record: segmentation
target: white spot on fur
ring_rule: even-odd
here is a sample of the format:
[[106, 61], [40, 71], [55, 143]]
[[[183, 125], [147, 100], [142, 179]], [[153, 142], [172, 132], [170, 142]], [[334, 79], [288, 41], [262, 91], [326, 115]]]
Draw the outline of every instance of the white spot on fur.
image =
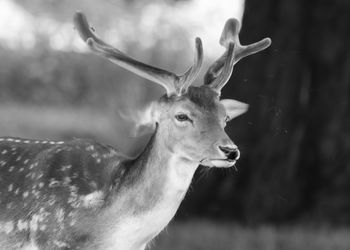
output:
[[56, 213], [56, 218], [58, 223], [62, 223], [64, 219], [64, 210], [61, 208], [57, 210]]
[[51, 197], [48, 201], [49, 206], [53, 206], [55, 204], [56, 200], [55, 199]]
[[71, 169], [72, 165], [62, 165], [61, 170], [63, 171], [67, 171], [65, 170]]
[[78, 199], [77, 191], [77, 187], [72, 185], [73, 186], [69, 186], [70, 191], [70, 195], [67, 201], [69, 205], [70, 204], [73, 208], [78, 208], [80, 205], [81, 201], [79, 200]]
[[70, 226], [74, 226], [76, 224], [77, 220], [76, 219], [72, 219], [69, 224]]
[[34, 197], [38, 199], [40, 196], [40, 191], [34, 190], [32, 190], [32, 195], [33, 193]]
[[82, 206], [87, 208], [91, 208], [99, 206], [103, 203], [103, 192], [99, 191], [96, 191], [94, 192], [84, 196], [81, 196]]
[[30, 164], [29, 168], [30, 170], [34, 168], [34, 164]]
[[35, 231], [33, 232], [37, 231], [38, 227], [39, 220], [39, 216], [37, 215], [33, 215], [31, 220], [29, 224], [30, 230]]
[[38, 246], [34, 243], [34, 240], [31, 240], [31, 243], [28, 244], [23, 246], [22, 249], [23, 250], [39, 250]]
[[59, 185], [59, 181], [55, 180], [56, 179], [51, 178], [49, 184], [49, 186], [50, 188], [55, 187]]
[[27, 230], [29, 227], [29, 223], [26, 221], [18, 220], [17, 225], [18, 230], [21, 231]]
[[11, 221], [7, 221], [9, 222], [0, 222], [0, 232], [7, 233], [5, 234], [10, 234], [14, 229], [14, 223]]
[[49, 215], [50, 217], [50, 213], [47, 212], [46, 213], [44, 208], [42, 208], [39, 210], [39, 214], [35, 214], [33, 215], [31, 221], [30, 219], [29, 226], [30, 230], [34, 231], [34, 232], [38, 230], [39, 228], [39, 223], [44, 221]]
[[69, 247], [69, 245], [62, 241], [55, 240], [53, 241], [54, 245], [55, 245], [60, 248], [65, 247]]

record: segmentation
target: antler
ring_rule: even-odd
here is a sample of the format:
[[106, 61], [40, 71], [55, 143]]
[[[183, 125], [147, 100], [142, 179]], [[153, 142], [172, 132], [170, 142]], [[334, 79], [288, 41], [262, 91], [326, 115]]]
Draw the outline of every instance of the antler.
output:
[[266, 38], [258, 42], [248, 45], [244, 46], [240, 44], [238, 33], [239, 33], [239, 24], [238, 20], [234, 19], [229, 19], [226, 23], [220, 39], [220, 44], [226, 48], [226, 50], [224, 54], [210, 66], [204, 78], [204, 84], [209, 86], [219, 93], [228, 81], [231, 75], [233, 70], [233, 66], [241, 59], [245, 57], [256, 53], [270, 46], [271, 42], [271, 38]]
[[90, 27], [84, 14], [80, 12], [77, 12], [74, 17], [75, 26], [81, 37], [93, 51], [102, 56], [106, 57], [111, 61], [116, 64], [142, 77], [159, 84], [165, 88], [168, 96], [175, 94], [180, 95], [185, 94], [188, 88], [198, 75], [203, 61], [203, 52], [202, 43], [200, 38], [196, 38], [195, 43], [196, 53], [193, 66], [188, 69], [183, 75], [179, 76], [171, 72], [142, 63], [128, 56], [119, 50], [106, 43], [98, 37]]

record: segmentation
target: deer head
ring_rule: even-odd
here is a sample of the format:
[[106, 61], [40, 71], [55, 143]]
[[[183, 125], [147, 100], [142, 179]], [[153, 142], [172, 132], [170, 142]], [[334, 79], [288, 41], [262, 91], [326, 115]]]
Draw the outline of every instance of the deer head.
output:
[[226, 48], [225, 53], [210, 66], [205, 76], [203, 85], [196, 87], [191, 85], [197, 77], [201, 68], [203, 57], [202, 43], [200, 38], [196, 38], [195, 43], [196, 52], [193, 65], [182, 75], [177, 75], [171, 72], [142, 63], [126, 55], [122, 52], [106, 43], [97, 36], [89, 25], [84, 15], [78, 11], [74, 17], [75, 26], [81, 37], [94, 52], [107, 58], [111, 61], [120, 66], [164, 87], [166, 91], [165, 95], [152, 105], [151, 120], [156, 126], [156, 131], [160, 136], [164, 148], [186, 160], [207, 166], [226, 167], [233, 166], [240, 155], [239, 150], [224, 131], [226, 123], [241, 114], [247, 111], [248, 105], [238, 101], [230, 99], [220, 100], [221, 91], [231, 76], [234, 64], [244, 57], [258, 52], [268, 47], [271, 43], [270, 39], [266, 38], [258, 42], [243, 47], [239, 42], [238, 32], [239, 22], [234, 19], [229, 19], [226, 23], [220, 39], [220, 44]]

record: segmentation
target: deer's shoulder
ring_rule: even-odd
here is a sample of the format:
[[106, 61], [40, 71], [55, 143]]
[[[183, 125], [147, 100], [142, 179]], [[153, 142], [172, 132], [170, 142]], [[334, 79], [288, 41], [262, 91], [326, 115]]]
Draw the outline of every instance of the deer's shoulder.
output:
[[120, 153], [113, 147], [84, 139], [75, 139], [63, 142], [45, 141], [37, 141], [8, 137], [0, 139], [0, 208], [2, 212], [0, 216], [0, 234], [5, 233], [9, 235], [25, 235], [17, 240], [22, 241], [27, 234], [36, 232], [39, 245], [48, 246], [55, 243], [48, 242], [48, 235], [60, 231], [55, 239], [67, 242], [71, 241], [70, 235], [74, 232], [75, 228], [84, 228], [86, 222], [104, 206], [112, 181], [113, 172], [128, 158]]
[[[74, 183], [84, 191], [84, 184], [98, 189], [102, 189], [109, 184], [112, 172], [123, 162], [128, 158], [116, 149], [108, 145], [101, 144], [91, 140], [83, 139], [74, 139], [41, 152], [37, 157], [37, 162], [41, 163], [43, 167], [48, 166], [46, 170], [46, 179], [54, 178], [56, 180], [61, 182], [69, 178]], [[86, 192], [94, 191], [89, 188]]]
[[44, 190], [76, 188], [80, 194], [87, 194], [106, 189], [109, 184], [112, 173], [123, 162], [128, 159], [127, 157], [114, 148], [108, 145], [104, 145], [91, 140], [83, 139], [75, 139], [68, 141], [40, 141], [6, 137], [8, 138], [0, 138], [0, 179], [3, 180], [1, 189], [7, 189], [8, 193], [16, 192], [17, 188], [21, 190], [25, 190], [35, 185], [40, 185]]

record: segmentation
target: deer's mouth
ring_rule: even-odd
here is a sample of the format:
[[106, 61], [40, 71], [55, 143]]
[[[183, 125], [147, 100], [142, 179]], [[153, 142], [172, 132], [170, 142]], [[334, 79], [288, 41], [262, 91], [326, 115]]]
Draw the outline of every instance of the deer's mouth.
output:
[[236, 161], [237, 160], [229, 159], [204, 159], [200, 161], [200, 165], [201, 164], [205, 166], [213, 167], [226, 168], [233, 167], [235, 165]]

